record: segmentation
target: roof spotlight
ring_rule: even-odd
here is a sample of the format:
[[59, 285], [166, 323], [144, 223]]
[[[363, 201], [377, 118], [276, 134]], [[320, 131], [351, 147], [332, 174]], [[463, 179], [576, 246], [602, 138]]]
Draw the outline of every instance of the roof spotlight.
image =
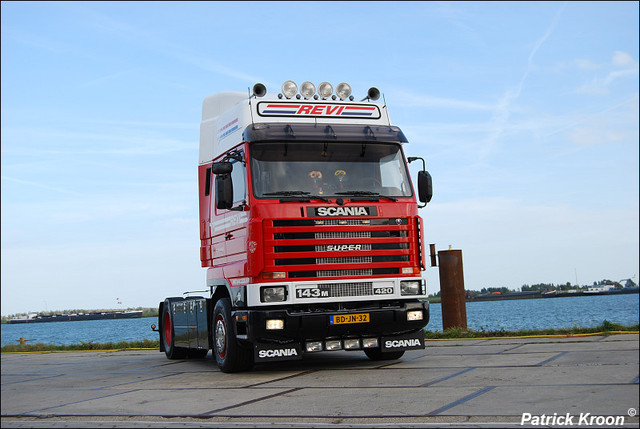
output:
[[289, 99], [296, 95], [298, 88], [295, 82], [288, 80], [282, 84], [282, 92], [285, 97], [285, 98]]
[[328, 98], [332, 95], [333, 91], [333, 88], [331, 84], [327, 82], [322, 82], [318, 87], [318, 93], [322, 99], [324, 99]]
[[264, 85], [261, 83], [256, 83], [253, 88], [253, 94], [257, 97], [262, 97], [267, 94], [266, 93], [267, 91], [265, 85]]
[[304, 99], [308, 99], [312, 98], [315, 93], [316, 89], [314, 84], [308, 81], [307, 81], [303, 83], [302, 83], [300, 88], [300, 92]]
[[350, 85], [344, 82], [341, 83], [336, 86], [336, 93], [338, 97], [342, 100], [344, 100], [348, 98], [351, 94], [352, 90]]

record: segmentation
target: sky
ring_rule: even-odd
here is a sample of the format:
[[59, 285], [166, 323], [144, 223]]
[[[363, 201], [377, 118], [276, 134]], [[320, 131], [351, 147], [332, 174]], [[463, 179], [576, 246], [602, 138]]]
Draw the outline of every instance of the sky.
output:
[[[246, 91], [259, 81], [276, 93], [284, 80], [349, 83], [360, 100], [373, 85], [383, 93], [392, 122], [407, 135], [406, 156], [423, 156], [434, 182], [434, 198], [420, 213], [425, 223], [425, 241], [440, 250], [462, 249], [465, 287], [471, 290], [501, 286], [517, 291], [524, 285], [542, 283], [590, 285], [599, 280], [639, 279], [638, 2], [379, 2], [1, 2], [1, 315], [51, 310], [156, 307], [164, 298], [205, 288], [205, 271], [199, 260], [197, 176], [199, 126], [203, 98], [220, 91]], [[439, 292], [438, 267], [425, 270], [429, 293]]]

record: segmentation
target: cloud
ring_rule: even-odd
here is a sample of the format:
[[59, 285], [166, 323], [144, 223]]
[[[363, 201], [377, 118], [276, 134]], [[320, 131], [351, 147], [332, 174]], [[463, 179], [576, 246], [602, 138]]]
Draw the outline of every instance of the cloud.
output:
[[600, 68], [600, 66], [596, 64], [589, 60], [583, 59], [578, 59], [574, 61], [578, 68], [582, 70], [596, 70]]
[[466, 100], [447, 98], [433, 97], [425, 95], [418, 95], [401, 90], [394, 91], [392, 96], [396, 104], [408, 107], [419, 107], [442, 108], [483, 111], [490, 111], [494, 109], [494, 105], [489, 103], [484, 103]]
[[616, 51], [613, 57], [612, 62], [614, 66], [623, 67], [638, 68], [638, 63], [629, 54], [621, 51]]
[[479, 153], [479, 160], [482, 161], [493, 151], [493, 148], [504, 133], [505, 128], [508, 124], [512, 109], [513, 102], [520, 97], [524, 85], [529, 74], [533, 67], [533, 59], [540, 48], [547, 40], [551, 35], [555, 29], [565, 6], [563, 5], [557, 12], [553, 20], [542, 37], [537, 40], [529, 54], [525, 70], [519, 82], [515, 87], [507, 89], [499, 99], [495, 106], [494, 112], [492, 120], [493, 125], [492, 130], [486, 137]]
[[[615, 81], [629, 77], [633, 77], [638, 75], [639, 69], [638, 62], [628, 53], [620, 51], [615, 51], [609, 64], [601, 67], [595, 65], [589, 69], [593, 70], [605, 68], [609, 70], [607, 76], [603, 78], [598, 76], [593, 77], [591, 81], [583, 84], [574, 91], [579, 94], [596, 95], [606, 95], [610, 94], [610, 87]], [[581, 67], [581, 64], [586, 64], [588, 60], [580, 60], [577, 63], [579, 68], [588, 69]]]
[[36, 182], [23, 180], [5, 176], [2, 176], [0, 180], [7, 181], [39, 188], [61, 193], [80, 196], [81, 194], [77, 192], [58, 187], [56, 187]]

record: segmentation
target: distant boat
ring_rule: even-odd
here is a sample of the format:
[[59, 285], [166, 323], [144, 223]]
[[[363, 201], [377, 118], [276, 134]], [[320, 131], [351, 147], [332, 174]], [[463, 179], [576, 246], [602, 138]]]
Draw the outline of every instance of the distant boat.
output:
[[42, 315], [31, 314], [26, 317], [9, 319], [7, 323], [14, 324], [39, 323], [54, 322], [79, 321], [86, 320], [99, 320], [122, 319], [138, 318], [142, 317], [142, 311], [116, 311], [114, 312], [96, 312], [82, 313], [64, 314]]

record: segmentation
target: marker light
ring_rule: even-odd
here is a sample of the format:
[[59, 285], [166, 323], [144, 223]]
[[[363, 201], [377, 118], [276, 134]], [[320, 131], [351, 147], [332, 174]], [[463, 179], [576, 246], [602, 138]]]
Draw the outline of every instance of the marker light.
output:
[[302, 96], [304, 99], [308, 99], [312, 98], [315, 93], [316, 89], [314, 84], [308, 81], [302, 83], [300, 88], [300, 92]]
[[281, 89], [284, 96], [288, 99], [289, 99], [296, 95], [298, 88], [295, 82], [289, 80], [285, 82], [284, 82]]
[[286, 272], [264, 272], [262, 276], [263, 276], [264, 279], [282, 279], [286, 278]]
[[319, 96], [323, 99], [329, 98], [332, 94], [333, 92], [333, 88], [331, 84], [327, 82], [322, 82], [318, 87], [318, 92]]
[[338, 84], [336, 88], [336, 93], [341, 100], [344, 100], [348, 98], [351, 94], [352, 90], [349, 84], [343, 82], [343, 83]]

